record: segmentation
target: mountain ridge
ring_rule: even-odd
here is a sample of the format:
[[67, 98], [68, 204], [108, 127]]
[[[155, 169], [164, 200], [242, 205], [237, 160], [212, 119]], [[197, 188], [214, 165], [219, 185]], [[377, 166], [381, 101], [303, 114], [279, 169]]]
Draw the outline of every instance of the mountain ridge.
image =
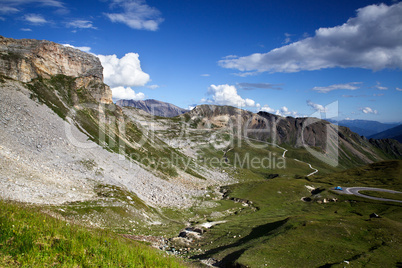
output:
[[402, 159], [402, 144], [396, 141], [388, 139], [381, 140], [367, 139], [353, 132], [348, 127], [337, 126], [325, 120], [321, 120], [313, 118], [303, 118], [283, 117], [265, 112], [254, 113], [229, 106], [201, 105], [196, 107], [189, 113], [192, 118], [198, 122], [207, 122], [215, 127], [222, 128], [232, 128], [234, 133], [239, 133], [244, 136], [281, 145], [286, 145], [297, 148], [318, 148], [323, 157], [327, 157], [329, 160], [339, 152], [344, 165], [349, 166], [371, 163], [387, 159]]
[[141, 100], [127, 100], [124, 99], [116, 101], [116, 105], [124, 107], [132, 107], [140, 109], [148, 113], [156, 116], [167, 117], [174, 117], [180, 115], [189, 111], [189, 110], [184, 109], [170, 103], [165, 102], [153, 99]]
[[353, 132], [357, 133], [362, 136], [369, 137], [373, 135], [394, 127], [398, 125], [397, 123], [382, 123], [377, 121], [369, 120], [356, 119], [352, 120], [339, 120], [341, 121], [333, 120], [327, 120], [332, 123], [336, 123], [341, 126], [347, 127], [353, 131]]
[[402, 124], [395, 127], [391, 128], [379, 133], [373, 135], [368, 138], [377, 139], [385, 139], [383, 138], [393, 139], [398, 141], [402, 143]]

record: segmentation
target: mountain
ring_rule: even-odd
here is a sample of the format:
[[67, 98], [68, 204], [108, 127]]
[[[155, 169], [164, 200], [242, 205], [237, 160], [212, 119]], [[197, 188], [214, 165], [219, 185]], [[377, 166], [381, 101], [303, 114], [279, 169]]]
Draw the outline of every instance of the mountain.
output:
[[[203, 105], [174, 118], [156, 117], [140, 109], [119, 106], [113, 103], [110, 88], [103, 83], [102, 66], [95, 56], [47, 41], [0, 39], [0, 200], [0, 225], [2, 229], [0, 253], [0, 266], [44, 266], [70, 262], [76, 266], [108, 262], [112, 265], [138, 262], [138, 266], [153, 267], [176, 266], [161, 260], [165, 254], [147, 254], [127, 246], [131, 240], [144, 241], [170, 254], [183, 257], [180, 262], [191, 267], [200, 263], [221, 267], [325, 267], [350, 262], [350, 266], [395, 267], [400, 263], [401, 242], [399, 204], [366, 199], [358, 196], [340, 194], [333, 190], [334, 186], [367, 186], [400, 189], [402, 160], [377, 162], [382, 159], [401, 158], [400, 143], [392, 139], [368, 140], [346, 128], [312, 118], [281, 117], [267, 113], [258, 114], [228, 106]], [[339, 147], [339, 165], [331, 166], [335, 159]], [[369, 219], [372, 212], [378, 213], [381, 218]], [[113, 258], [102, 258], [105, 252], [112, 252]], [[40, 222], [43, 228], [36, 228]]]
[[147, 99], [149, 100], [138, 100], [140, 101], [132, 100], [119, 100], [115, 103], [122, 107], [132, 107], [140, 109], [146, 111], [146, 112], [156, 116], [167, 117], [174, 117], [182, 114], [188, 112], [188, 110], [178, 107], [172, 104], [152, 99]]
[[394, 127], [398, 125], [399, 124], [384, 123], [376, 122], [378, 121], [365, 120], [355, 119], [357, 120], [353, 120], [329, 121], [332, 123], [338, 123], [338, 125], [342, 126], [347, 127], [352, 131], [362, 136], [368, 137], [380, 132], [381, 132]]
[[[204, 193], [199, 189], [215, 183], [222, 177], [205, 169], [196, 172], [194, 163], [187, 160], [187, 156], [168, 145], [156, 136], [148, 136], [141, 123], [129, 118], [120, 107], [112, 103], [112, 91], [103, 81], [103, 67], [96, 56], [52, 42], [29, 39], [19, 40], [1, 37], [0, 43], [0, 188], [8, 191], [0, 191], [0, 198], [39, 204], [62, 204], [68, 202], [97, 202], [105, 196], [98, 193], [108, 188], [126, 192], [135, 205], [132, 209], [134, 215], [138, 210], [137, 206], [147, 214], [147, 221], [157, 220], [158, 216], [148, 207], [155, 206], [170, 206], [179, 207], [192, 205], [191, 196]], [[199, 181], [196, 187], [188, 188], [188, 181]], [[180, 181], [175, 181], [175, 177], [180, 177]]]
[[347, 167], [380, 161], [387, 159], [402, 159], [402, 144], [396, 141], [388, 139], [378, 140], [369, 140], [355, 133], [346, 127], [333, 125], [327, 121], [313, 118], [303, 118], [283, 117], [265, 112], [254, 113], [229, 106], [201, 105], [196, 107], [189, 113], [193, 120], [200, 123], [198, 125], [207, 125], [213, 128], [225, 128], [234, 135], [238, 135], [272, 143], [284, 146], [289, 146], [295, 148], [306, 148], [311, 153], [321, 158], [331, 164], [335, 164], [333, 160], [338, 159], [341, 166]]
[[48, 41], [43, 40], [21, 39], [17, 39], [7, 38], [0, 36], [0, 74], [22, 82], [30, 82], [35, 79], [41, 78], [48, 79], [55, 75], [63, 75], [75, 78], [72, 85], [76, 91], [82, 88], [88, 88], [92, 97], [98, 102], [108, 104], [112, 103], [112, 92], [109, 87], [103, 83], [103, 68], [98, 58], [92, 55], [73, 48], [68, 47]]
[[371, 139], [393, 139], [398, 141], [402, 143], [402, 125], [400, 125], [382, 132], [376, 134], [369, 137]]

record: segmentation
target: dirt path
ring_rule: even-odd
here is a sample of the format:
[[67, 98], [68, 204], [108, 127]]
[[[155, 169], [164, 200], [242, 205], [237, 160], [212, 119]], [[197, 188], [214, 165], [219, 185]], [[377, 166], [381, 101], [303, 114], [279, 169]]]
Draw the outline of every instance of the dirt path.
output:
[[[256, 139], [245, 137], [246, 138], [250, 140], [252, 140], [260, 142], [271, 145], [275, 146], [280, 149], [284, 150], [283, 154], [282, 155], [283, 158], [286, 158], [285, 155], [288, 150], [276, 144], [262, 141]], [[310, 169], [315, 170], [307, 175], [306, 176], [308, 177], [312, 175], [313, 175], [318, 172], [318, 170], [312, 167], [310, 163], [305, 162], [298, 159], [293, 159], [296, 161], [307, 164], [310, 168]]]

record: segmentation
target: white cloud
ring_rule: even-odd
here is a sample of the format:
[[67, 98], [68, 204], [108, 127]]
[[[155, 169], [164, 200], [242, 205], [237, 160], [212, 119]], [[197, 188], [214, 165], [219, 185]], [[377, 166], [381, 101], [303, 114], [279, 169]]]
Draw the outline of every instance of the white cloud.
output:
[[292, 34], [286, 33], [284, 34], [286, 38], [285, 39], [283, 43], [283, 44], [287, 44], [291, 42], [291, 38], [289, 38], [293, 35]]
[[258, 110], [261, 111], [267, 112], [269, 113], [278, 115], [283, 116], [292, 116], [296, 117], [298, 115], [297, 111], [290, 111], [288, 107], [284, 106], [280, 108], [282, 109], [274, 109], [272, 108], [268, 105], [264, 105]]
[[146, 73], [142, 71], [140, 63], [139, 56], [137, 53], [128, 53], [120, 59], [115, 55], [97, 55], [101, 62], [105, 70], [103, 71], [105, 83], [112, 87], [123, 86], [143, 86], [150, 81], [150, 76]]
[[153, 90], [159, 88], [160, 86], [155, 84], [153, 85], [146, 86], [148, 87], [148, 88]]
[[388, 88], [383, 86], [382, 87], [380, 82], [376, 82], [378, 83], [374, 86], [375, 89], [380, 90], [388, 90]]
[[342, 25], [330, 28], [321, 28], [315, 31], [315, 36], [274, 49], [267, 53], [257, 53], [247, 56], [225, 58], [218, 62], [221, 67], [236, 69], [242, 71], [275, 72], [298, 72], [304, 70], [315, 70], [338, 67], [346, 68], [353, 67], [377, 70], [388, 68], [402, 68], [402, 2], [389, 6], [383, 4], [366, 6], [357, 10], [357, 16], [350, 19]]
[[91, 47], [84, 46], [80, 47], [78, 47], [68, 44], [63, 44], [64, 46], [73, 48], [78, 49], [85, 52], [89, 53], [91, 49]]
[[129, 87], [126, 87], [121, 86], [112, 88], [111, 87], [113, 99], [128, 99], [139, 100], [143, 100], [145, 97], [144, 93], [140, 92], [139, 93], [135, 93], [135, 91]]
[[10, 11], [14, 12], [18, 12], [19, 11], [16, 7], [20, 6], [24, 6], [31, 3], [36, 3], [43, 6], [56, 7], [61, 8], [65, 8], [63, 3], [62, 1], [54, 0], [2, 0], [2, 5], [3, 5], [0, 9], [7, 9]]
[[113, 0], [111, 7], [113, 8], [118, 7], [123, 9], [123, 13], [106, 13], [106, 16], [113, 22], [118, 22], [123, 23], [130, 27], [134, 29], [156, 31], [158, 28], [160, 23], [164, 21], [159, 10], [153, 7], [147, 5], [144, 0]]
[[226, 84], [222, 85], [211, 85], [208, 90], [208, 94], [212, 96], [212, 98], [210, 99], [203, 99], [202, 101], [219, 105], [228, 105], [238, 107], [255, 107], [256, 105], [255, 101], [251, 99], [245, 98], [247, 99], [243, 99], [237, 92], [237, 88], [234, 86]]
[[[42, 7], [46, 7], [57, 8], [57, 12], [60, 14], [64, 14], [68, 12], [68, 9], [66, 9], [63, 2], [55, 0], [0, 0], [0, 14], [9, 15], [25, 11], [23, 9], [32, 10], [32, 5]], [[43, 17], [33, 17], [29, 15], [26, 15], [22, 18], [33, 24], [43, 24], [47, 22]], [[0, 20], [4, 20], [6, 19], [1, 17]]]
[[209, 74], [201, 74], [201, 76], [205, 77], [209, 77], [211, 75]]
[[402, 88], [400, 88], [396, 87], [397, 92], [398, 91], [402, 91]]
[[313, 90], [322, 93], [327, 93], [334, 90], [355, 90], [360, 88], [359, 86], [355, 86], [361, 84], [361, 82], [350, 82], [352, 83], [340, 84], [336, 84], [324, 87], [315, 87], [311, 89]]
[[22, 31], [29, 32], [33, 30], [29, 28], [28, 28], [23, 28], [19, 29]]
[[5, 14], [16, 13], [20, 11], [20, 10], [14, 7], [8, 6], [0, 6], [0, 14]]
[[361, 111], [365, 114], [378, 114], [378, 111], [373, 109], [369, 107], [363, 107], [365, 108], [360, 108]]
[[267, 112], [270, 113], [275, 113], [276, 111], [276, 110], [270, 107], [268, 106], [270, 105], [265, 105], [261, 107], [260, 110], [261, 111]]
[[241, 89], [246, 90], [263, 89], [267, 89], [282, 90], [282, 87], [280, 87], [284, 84], [279, 84], [261, 83], [239, 83], [237, 84]]
[[49, 22], [41, 15], [37, 14], [28, 14], [24, 16], [24, 18], [25, 20], [32, 24], [39, 25], [44, 24]]
[[233, 75], [241, 77], [255, 76], [259, 74], [259, 72], [242, 72], [240, 73], [233, 73]]
[[88, 29], [96, 29], [98, 28], [94, 27], [92, 21], [84, 20], [76, 20], [69, 22], [66, 24], [68, 28], [69, 27], [75, 28]]
[[307, 103], [308, 106], [312, 107], [315, 111], [324, 113], [325, 111], [326, 113], [326, 110], [324, 106], [319, 104], [313, 103], [312, 101], [308, 100]]

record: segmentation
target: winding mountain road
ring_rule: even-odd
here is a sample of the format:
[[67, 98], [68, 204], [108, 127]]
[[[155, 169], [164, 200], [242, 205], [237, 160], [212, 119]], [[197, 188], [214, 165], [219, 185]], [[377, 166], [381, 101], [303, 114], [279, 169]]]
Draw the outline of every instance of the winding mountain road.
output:
[[[288, 150], [274, 143], [271, 143], [255, 139], [247, 137], [244, 137], [250, 140], [258, 141], [259, 142], [269, 144], [275, 146], [280, 149], [284, 150], [283, 154], [282, 155], [283, 158], [286, 158], [285, 155]], [[318, 170], [312, 167], [310, 163], [305, 162], [298, 159], [293, 159], [296, 161], [307, 164], [310, 168], [310, 169], [315, 170], [307, 175], [306, 176], [308, 177], [312, 175], [313, 175], [318, 172]]]
[[374, 200], [381, 201], [395, 202], [402, 203], [402, 201], [400, 200], [396, 200], [384, 198], [375, 197], [366, 195], [359, 193], [359, 191], [372, 191], [385, 192], [389, 193], [402, 194], [402, 192], [391, 190], [379, 188], [365, 187], [348, 187], [338, 192], [340, 192], [346, 194], [358, 196]]

